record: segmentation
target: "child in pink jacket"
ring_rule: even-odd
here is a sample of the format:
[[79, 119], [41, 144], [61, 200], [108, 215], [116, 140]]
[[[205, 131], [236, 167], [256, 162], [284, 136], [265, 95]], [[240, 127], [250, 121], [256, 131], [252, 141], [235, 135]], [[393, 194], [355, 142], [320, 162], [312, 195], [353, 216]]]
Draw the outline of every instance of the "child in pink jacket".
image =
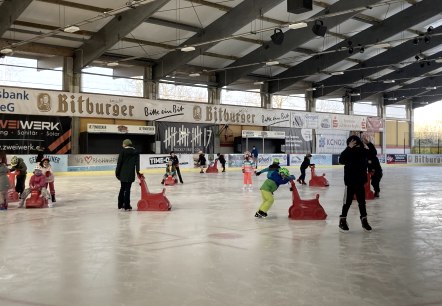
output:
[[20, 208], [24, 206], [24, 202], [33, 189], [37, 189], [41, 192], [41, 196], [44, 197], [49, 198], [49, 195], [45, 186], [46, 186], [46, 178], [43, 174], [41, 169], [37, 166], [34, 171], [34, 173], [31, 178], [29, 182], [29, 188], [27, 188], [21, 193], [18, 207]]

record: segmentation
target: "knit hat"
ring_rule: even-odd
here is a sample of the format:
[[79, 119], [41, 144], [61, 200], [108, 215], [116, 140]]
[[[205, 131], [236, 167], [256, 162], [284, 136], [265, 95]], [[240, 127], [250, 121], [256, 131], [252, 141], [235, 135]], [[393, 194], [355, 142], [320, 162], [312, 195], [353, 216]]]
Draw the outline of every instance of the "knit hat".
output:
[[126, 146], [132, 146], [132, 141], [130, 139], [126, 139], [123, 141], [123, 145]]

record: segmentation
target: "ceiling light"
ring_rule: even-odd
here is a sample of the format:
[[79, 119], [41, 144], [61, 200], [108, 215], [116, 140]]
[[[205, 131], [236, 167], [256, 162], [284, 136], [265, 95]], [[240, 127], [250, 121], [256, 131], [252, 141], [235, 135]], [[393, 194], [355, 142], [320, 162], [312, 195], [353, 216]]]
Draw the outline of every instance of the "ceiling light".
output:
[[195, 47], [191, 46], [189, 46], [181, 48], [181, 51], [186, 52], [188, 52], [195, 51]]
[[431, 42], [431, 38], [429, 36], [425, 36], [424, 41], [425, 43], [429, 44]]
[[302, 28], [307, 27], [307, 23], [303, 22], [298, 22], [300, 23], [294, 23], [289, 25], [288, 28], [291, 29], [298, 29]]
[[342, 75], [345, 73], [342, 71], [338, 71], [334, 72], [330, 72], [331, 75]]
[[386, 99], [392, 101], [397, 101], [397, 98], [395, 97], [390, 97]]
[[262, 85], [265, 83], [262, 81], [258, 81], [253, 83], [255, 85]]
[[279, 62], [277, 61], [270, 61], [265, 63], [267, 64], [265, 65], [270, 66], [279, 65]]
[[435, 62], [438, 63], [442, 63], [442, 59], [436, 59]]
[[392, 46], [388, 43], [381, 43], [379, 44], [374, 45], [371, 47], [378, 48], [389, 48]]
[[428, 102], [420, 102], [421, 105], [428, 105]]
[[0, 53], [3, 54], [9, 54], [13, 52], [13, 50], [9, 48], [5, 48], [1, 50], [0, 49]]
[[424, 89], [429, 90], [434, 90], [438, 88], [435, 86], [431, 87], [427, 87]]
[[316, 91], [316, 88], [314, 87], [312, 88], [307, 88], [306, 91]]
[[199, 77], [200, 75], [200, 73], [193, 73], [189, 74], [189, 77]]
[[271, 38], [272, 42], [277, 45], [281, 45], [283, 42], [284, 38], [284, 34], [281, 29], [276, 29], [274, 30], [274, 34], [272, 34], [270, 38]]
[[68, 26], [70, 27], [66, 27], [64, 30], [64, 32], [69, 33], [74, 33], [80, 30], [80, 28], [76, 26]]
[[362, 94], [358, 93], [349, 93], [349, 96], [359, 96]]
[[358, 44], [359, 50], [360, 53], [364, 53], [365, 51], [365, 47], [363, 46], [360, 45], [362, 44]]
[[111, 62], [107, 63], [107, 66], [110, 67], [115, 67], [119, 65], [119, 63], [117, 62]]
[[387, 84], [390, 83], [395, 83], [395, 80], [385, 80], [382, 82]]

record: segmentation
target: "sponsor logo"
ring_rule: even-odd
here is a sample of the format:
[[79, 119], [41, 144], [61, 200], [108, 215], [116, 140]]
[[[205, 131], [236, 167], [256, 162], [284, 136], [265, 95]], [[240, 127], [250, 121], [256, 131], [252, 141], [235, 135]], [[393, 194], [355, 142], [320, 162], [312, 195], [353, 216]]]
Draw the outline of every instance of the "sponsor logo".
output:
[[90, 101], [89, 96], [84, 100], [82, 95], [78, 96], [72, 95], [69, 97], [65, 94], [58, 94], [58, 104], [57, 113], [80, 114], [85, 114], [101, 116], [126, 117], [133, 117], [134, 106], [130, 105], [129, 106], [116, 104], [97, 102]]
[[19, 130], [17, 129], [34, 130], [44, 130], [53, 131], [55, 130], [60, 131], [60, 123], [58, 122], [54, 122], [32, 121], [10, 120], [0, 120], [0, 128], [4, 129]]
[[298, 115], [294, 115], [293, 118], [292, 123], [293, 127], [298, 127], [298, 128], [303, 126], [304, 122], [302, 117]]
[[118, 132], [123, 133], [128, 133], [128, 127], [123, 125], [120, 125], [117, 127], [118, 131]]
[[194, 106], [193, 109], [193, 119], [197, 121], [200, 121], [202, 117], [202, 111], [200, 106]]
[[42, 93], [38, 95], [37, 100], [37, 108], [42, 112], [49, 112], [51, 109], [51, 100], [49, 94], [45, 93]]
[[5, 89], [2, 89], [2, 91], [0, 91], [0, 99], [19, 100], [28, 100], [29, 102], [29, 93], [25, 90], [24, 90], [20, 92], [13, 91], [9, 91]]

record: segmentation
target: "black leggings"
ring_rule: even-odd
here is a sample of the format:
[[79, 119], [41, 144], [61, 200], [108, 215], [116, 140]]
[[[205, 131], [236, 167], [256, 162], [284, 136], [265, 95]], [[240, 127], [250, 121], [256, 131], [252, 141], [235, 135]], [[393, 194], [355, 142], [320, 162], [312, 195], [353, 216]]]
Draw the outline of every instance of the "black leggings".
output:
[[366, 208], [365, 193], [365, 189], [364, 185], [353, 185], [345, 187], [344, 200], [341, 217], [346, 217], [353, 200], [354, 195], [356, 194], [356, 197], [358, 204], [361, 218], [367, 216]]
[[16, 177], [16, 184], [15, 188], [16, 192], [20, 194], [24, 191], [25, 187], [26, 175], [20, 175]]
[[121, 182], [120, 193], [119, 191], [118, 202], [118, 206], [119, 210], [121, 208], [127, 209], [131, 208], [130, 201], [130, 195], [132, 182]]

